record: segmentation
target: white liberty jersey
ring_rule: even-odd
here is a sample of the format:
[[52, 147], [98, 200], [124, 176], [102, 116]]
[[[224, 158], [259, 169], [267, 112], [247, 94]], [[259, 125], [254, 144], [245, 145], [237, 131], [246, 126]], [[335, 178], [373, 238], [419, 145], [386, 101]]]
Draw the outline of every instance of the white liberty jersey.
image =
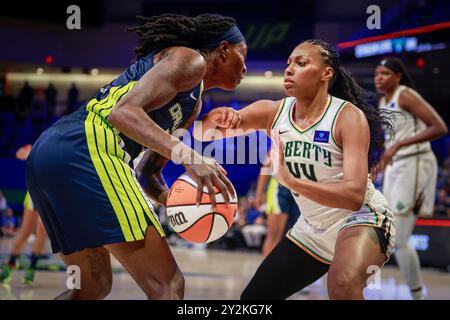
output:
[[[347, 101], [329, 95], [326, 108], [321, 118], [313, 125], [308, 128], [301, 128], [293, 121], [293, 112], [296, 99], [292, 97], [285, 98], [281, 104], [272, 126], [273, 129], [279, 132], [280, 141], [284, 144], [286, 166], [292, 175], [299, 179], [304, 179], [322, 183], [330, 183], [343, 181], [343, 150], [335, 141], [334, 133], [337, 117]], [[339, 220], [351, 214], [351, 210], [327, 207], [293, 192], [294, 197], [301, 212], [301, 219], [305, 220], [307, 224], [317, 231], [325, 230]], [[387, 205], [381, 193], [374, 188], [372, 182], [368, 179], [365, 204], [370, 204], [375, 195], [377, 200], [383, 198], [383, 205]], [[298, 221], [293, 229], [294, 235], [299, 225]]]
[[[395, 91], [390, 101], [386, 102], [386, 98], [382, 97], [379, 102], [379, 108], [387, 110], [394, 111], [391, 117], [391, 121], [393, 122], [394, 128], [392, 136], [386, 135], [385, 143], [385, 147], [388, 148], [397, 142], [401, 141], [414, 136], [426, 129], [426, 125], [422, 121], [400, 106], [398, 101], [401, 92], [408, 87], [400, 84]], [[429, 141], [406, 146], [399, 149], [394, 158], [397, 158], [424, 152], [431, 150], [431, 146]]]

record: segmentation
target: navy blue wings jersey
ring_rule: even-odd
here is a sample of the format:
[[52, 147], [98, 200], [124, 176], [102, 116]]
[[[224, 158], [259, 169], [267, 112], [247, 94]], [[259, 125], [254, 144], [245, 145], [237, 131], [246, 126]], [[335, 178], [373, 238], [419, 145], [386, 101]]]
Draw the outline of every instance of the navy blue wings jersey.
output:
[[[95, 97], [88, 101], [82, 108], [97, 115], [108, 124], [107, 120], [109, 114], [116, 104], [122, 98], [136, 85], [138, 80], [150, 69], [154, 66], [153, 59], [155, 53], [151, 53], [145, 57], [139, 59], [131, 65], [120, 75], [110, 83], [99, 90]], [[194, 111], [199, 100], [200, 101], [203, 88], [203, 83], [201, 83], [189, 91], [179, 93], [168, 103], [159, 109], [149, 112], [148, 116], [154, 121], [163, 129], [171, 133], [179, 127], [183, 122], [189, 118]], [[137, 157], [143, 148], [140, 144], [121, 134], [120, 135], [125, 145], [126, 151], [132, 160]], [[111, 125], [111, 129], [117, 132]]]
[[[134, 161], [144, 147], [122, 135], [108, 122], [108, 116], [116, 105], [137, 83], [142, 76], [153, 67], [153, 53], [131, 64], [120, 76], [103, 88], [78, 111], [61, 118], [41, 135], [34, 145], [27, 162], [27, 186], [34, 203], [41, 216], [52, 244], [53, 252], [61, 252], [66, 255], [88, 248], [102, 247], [106, 244], [135, 241], [144, 239], [149, 225], [153, 225], [162, 238], [164, 233], [152, 204], [140, 184], [133, 168]], [[170, 133], [191, 117], [201, 97], [202, 83], [192, 89], [178, 94], [166, 105], [147, 114], [161, 127]]]

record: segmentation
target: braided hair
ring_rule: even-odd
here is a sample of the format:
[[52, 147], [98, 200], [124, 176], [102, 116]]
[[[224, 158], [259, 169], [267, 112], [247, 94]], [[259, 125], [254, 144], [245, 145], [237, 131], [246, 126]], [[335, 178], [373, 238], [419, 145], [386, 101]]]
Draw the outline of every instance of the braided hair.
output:
[[333, 76], [329, 84], [328, 92], [332, 95], [352, 103], [364, 113], [368, 121], [370, 132], [370, 144], [368, 158], [369, 170], [371, 170], [378, 161], [384, 148], [384, 138], [383, 129], [389, 134], [393, 132], [393, 127], [387, 112], [380, 110], [369, 103], [370, 95], [361, 88], [352, 75], [341, 66], [338, 55], [334, 48], [329, 44], [322, 40], [316, 39], [312, 39], [301, 42], [313, 45], [318, 49], [324, 63], [328, 66], [332, 67], [334, 71]]
[[231, 28], [237, 24], [234, 18], [213, 14], [202, 14], [195, 17], [191, 17], [175, 14], [161, 14], [163, 15], [148, 17], [139, 16], [136, 18], [144, 24], [127, 28], [128, 31], [133, 31], [137, 32], [139, 39], [138, 45], [135, 49], [136, 59], [143, 57], [153, 51], [158, 52], [170, 46], [184, 46], [199, 49], [204, 49], [203, 45], [221, 35], [227, 30]]

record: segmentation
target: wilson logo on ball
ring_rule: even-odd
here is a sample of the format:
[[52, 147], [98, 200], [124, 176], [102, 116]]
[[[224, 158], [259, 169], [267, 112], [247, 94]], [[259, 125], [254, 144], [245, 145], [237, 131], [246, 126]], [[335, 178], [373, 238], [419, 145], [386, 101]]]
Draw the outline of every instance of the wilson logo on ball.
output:
[[202, 190], [202, 194], [198, 206], [196, 205], [197, 199], [197, 184], [189, 175], [185, 173], [178, 178], [172, 186], [168, 194], [166, 212], [168, 219], [170, 225], [177, 234], [184, 239], [196, 243], [208, 243], [218, 239], [226, 234], [232, 225], [235, 218], [237, 207], [237, 198], [232, 198], [228, 207], [225, 203], [224, 197], [216, 187], [214, 187], [216, 204], [216, 209], [213, 211], [210, 195], [206, 187]]
[[168, 215], [169, 221], [172, 226], [177, 226], [182, 225], [188, 222], [185, 216], [182, 212], [178, 212], [178, 213], [172, 215]]

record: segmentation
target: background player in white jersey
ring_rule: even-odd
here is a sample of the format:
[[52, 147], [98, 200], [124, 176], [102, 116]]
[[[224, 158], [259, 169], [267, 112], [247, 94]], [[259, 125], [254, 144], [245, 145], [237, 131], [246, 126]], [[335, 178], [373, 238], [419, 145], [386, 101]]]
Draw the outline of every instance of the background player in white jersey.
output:
[[[281, 164], [276, 172], [277, 180], [291, 190], [301, 211], [300, 219], [263, 262], [242, 294], [242, 299], [284, 299], [315, 281], [328, 272], [328, 291], [330, 299], [362, 299], [371, 266], [381, 267], [388, 258], [393, 247], [394, 233], [393, 216], [382, 194], [374, 188], [368, 177], [369, 170], [375, 162], [376, 149], [382, 148], [382, 128], [390, 125], [377, 108], [366, 104], [363, 91], [352, 77], [340, 65], [336, 51], [328, 44], [320, 40], [307, 40], [296, 47], [287, 60], [284, 85], [287, 98], [280, 101], [260, 100], [239, 111], [228, 108], [215, 109], [202, 119], [202, 127], [194, 128], [194, 135], [200, 140], [208, 129], [219, 131], [226, 137], [245, 133], [249, 129], [265, 129], [279, 137], [280, 143], [275, 142], [274, 146], [279, 147]], [[220, 136], [218, 131], [215, 135], [208, 131], [208, 136]]]
[[393, 134], [387, 137], [385, 145], [386, 149], [380, 161], [380, 170], [385, 169], [383, 191], [396, 217], [397, 235], [395, 256], [401, 272], [406, 279], [414, 299], [422, 299], [423, 297], [419, 258], [414, 248], [408, 242], [414, 228], [417, 215], [433, 215], [437, 174], [437, 160], [432, 151], [430, 141], [447, 133], [447, 127], [442, 119], [428, 102], [424, 100], [416, 90], [412, 80], [401, 60], [394, 58], [382, 59], [380, 65], [376, 67], [374, 79], [377, 91], [382, 95], [379, 102], [380, 109], [393, 111], [392, 118], [394, 129]]

